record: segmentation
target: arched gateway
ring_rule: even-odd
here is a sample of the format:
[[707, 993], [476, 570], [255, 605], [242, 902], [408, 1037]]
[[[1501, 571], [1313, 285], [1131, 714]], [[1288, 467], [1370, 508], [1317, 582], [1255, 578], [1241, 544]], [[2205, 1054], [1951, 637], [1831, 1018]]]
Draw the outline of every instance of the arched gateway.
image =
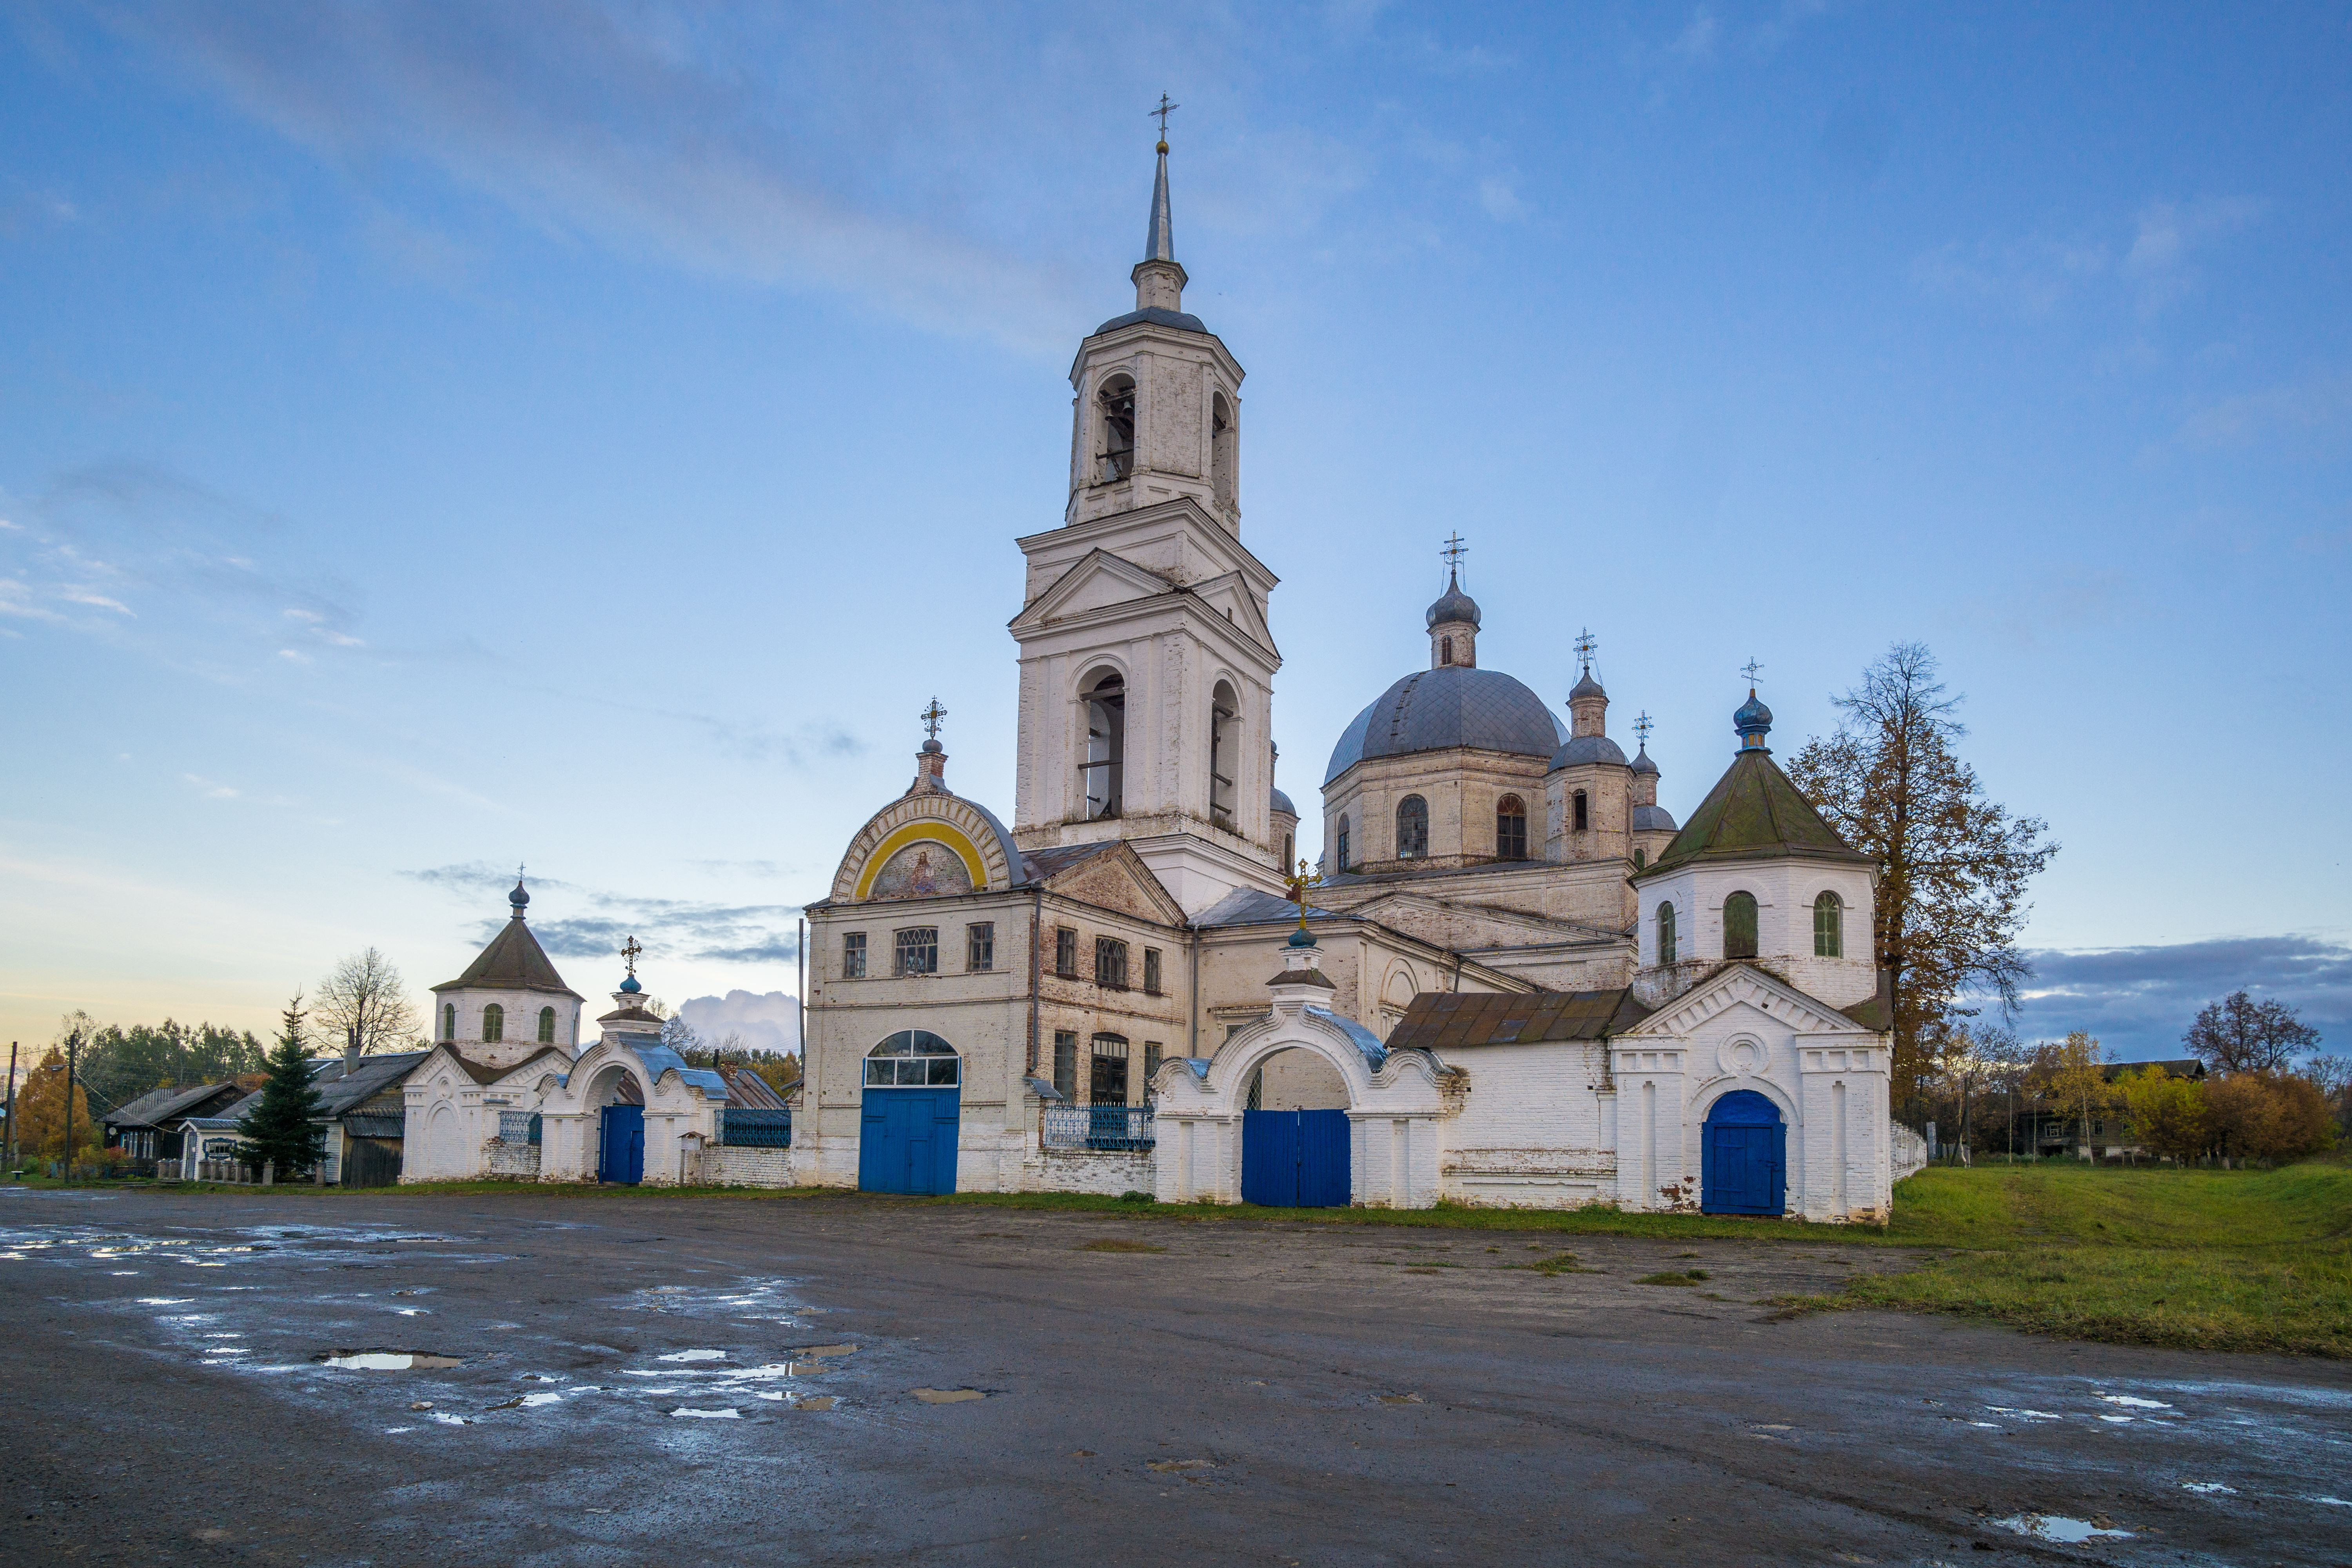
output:
[[[1436, 1203], [1439, 1163], [1435, 1123], [1445, 1109], [1441, 1087], [1448, 1070], [1426, 1049], [1387, 1051], [1371, 1033], [1328, 1006], [1333, 984], [1317, 969], [1313, 940], [1302, 931], [1286, 952], [1286, 968], [1267, 982], [1273, 1004], [1268, 1016], [1234, 1035], [1212, 1059], [1178, 1058], [1164, 1065], [1153, 1081], [1159, 1134], [1155, 1194], [1163, 1202], [1260, 1202], [1284, 1205], [1426, 1207]], [[1328, 1066], [1344, 1087], [1345, 1109], [1290, 1106], [1252, 1110], [1251, 1094], [1269, 1063], [1289, 1051], [1304, 1051]]]

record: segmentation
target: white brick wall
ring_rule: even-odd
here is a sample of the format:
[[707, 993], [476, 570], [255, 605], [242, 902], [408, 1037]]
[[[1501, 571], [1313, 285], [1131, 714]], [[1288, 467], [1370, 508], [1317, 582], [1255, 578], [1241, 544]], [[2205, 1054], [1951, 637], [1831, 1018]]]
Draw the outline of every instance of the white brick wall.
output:
[[790, 1187], [798, 1184], [794, 1171], [793, 1150], [751, 1147], [707, 1146], [701, 1151], [698, 1181], [707, 1185], [768, 1187]]

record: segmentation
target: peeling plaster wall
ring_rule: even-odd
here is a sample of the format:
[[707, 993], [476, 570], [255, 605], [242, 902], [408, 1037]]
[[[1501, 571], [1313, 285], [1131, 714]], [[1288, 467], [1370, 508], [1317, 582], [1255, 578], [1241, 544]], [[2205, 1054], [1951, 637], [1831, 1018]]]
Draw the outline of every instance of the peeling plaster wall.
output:
[[702, 1184], [779, 1188], [798, 1185], [794, 1173], [793, 1151], [785, 1148], [707, 1146], [701, 1151], [698, 1180]]
[[1603, 1089], [1607, 1080], [1606, 1049], [1594, 1043], [1548, 1042], [1530, 1046], [1486, 1046], [1450, 1052], [1448, 1064], [1467, 1072], [1469, 1082], [1459, 1114], [1443, 1123], [1447, 1142], [1440, 1173], [1444, 1196], [1458, 1202], [1505, 1206], [1572, 1207], [1617, 1198], [1618, 1165], [1613, 1127], [1603, 1114]]

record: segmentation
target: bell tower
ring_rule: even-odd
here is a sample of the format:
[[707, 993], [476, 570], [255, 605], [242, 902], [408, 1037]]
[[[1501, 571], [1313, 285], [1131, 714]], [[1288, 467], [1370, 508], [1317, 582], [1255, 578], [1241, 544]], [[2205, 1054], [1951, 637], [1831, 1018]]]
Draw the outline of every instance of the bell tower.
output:
[[1075, 395], [1068, 497], [1062, 526], [1018, 541], [1027, 559], [1024, 609], [1009, 627], [1021, 647], [1020, 737], [1014, 838], [1023, 849], [1126, 838], [1190, 914], [1205, 909], [1236, 887], [1281, 888], [1270, 761], [1271, 680], [1280, 663], [1266, 618], [1275, 576], [1241, 544], [1238, 470], [1241, 367], [1221, 341], [1181, 305], [1188, 275], [1174, 255], [1167, 142], [1160, 142], [1144, 256], [1130, 271], [1137, 308], [1105, 322], [1082, 342], [1069, 375]]

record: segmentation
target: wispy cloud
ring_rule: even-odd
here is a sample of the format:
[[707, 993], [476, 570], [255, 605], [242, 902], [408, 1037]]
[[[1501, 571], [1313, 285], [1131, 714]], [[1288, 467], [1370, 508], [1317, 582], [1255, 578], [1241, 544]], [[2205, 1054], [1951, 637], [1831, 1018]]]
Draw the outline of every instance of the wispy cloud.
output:
[[[610, 959], [632, 934], [646, 946], [649, 965], [667, 956], [738, 963], [787, 963], [795, 956], [794, 922], [801, 906], [673, 900], [605, 889], [531, 873], [526, 882], [532, 894], [531, 930], [544, 949], [558, 958]], [[486, 942], [503, 923], [507, 891], [514, 885], [513, 870], [474, 861], [403, 872], [403, 876], [448, 892], [476, 910], [487, 906], [501, 912], [480, 919], [477, 939]]]
[[2222, 400], [2191, 415], [2181, 426], [2177, 437], [2180, 445], [2201, 451], [2243, 447], [2266, 436], [2316, 437], [2326, 449], [2337, 449], [2352, 432], [2352, 374], [2322, 374]]
[[2072, 234], [1950, 243], [1915, 258], [1914, 279], [1926, 290], [1951, 299], [1990, 304], [2029, 317], [2048, 316], [2075, 299], [2099, 294], [2125, 300], [2143, 319], [2156, 316], [2194, 291], [2202, 279], [2196, 258], [2220, 240], [2256, 221], [2265, 210], [2263, 202], [2243, 197], [2207, 197], [2189, 202], [2151, 201], [2130, 222], [2090, 225]]
[[[794, 83], [763, 79], [759, 49], [737, 48], [727, 29], [759, 25], [658, 5], [617, 7], [580, 0], [530, 0], [488, 7], [443, 0], [391, 0], [370, 5], [200, 1], [129, 13], [121, 26], [183, 61], [247, 112], [320, 155], [355, 168], [383, 155], [415, 159], [500, 202], [528, 221], [631, 255], [715, 277], [831, 290], [937, 330], [995, 335], [1032, 348], [1066, 339], [1069, 298], [1052, 270], [934, 220], [937, 205], [878, 202], [870, 191], [843, 188], [819, 148], [785, 129]], [[451, 258], [429, 244], [426, 266], [446, 266]]]

